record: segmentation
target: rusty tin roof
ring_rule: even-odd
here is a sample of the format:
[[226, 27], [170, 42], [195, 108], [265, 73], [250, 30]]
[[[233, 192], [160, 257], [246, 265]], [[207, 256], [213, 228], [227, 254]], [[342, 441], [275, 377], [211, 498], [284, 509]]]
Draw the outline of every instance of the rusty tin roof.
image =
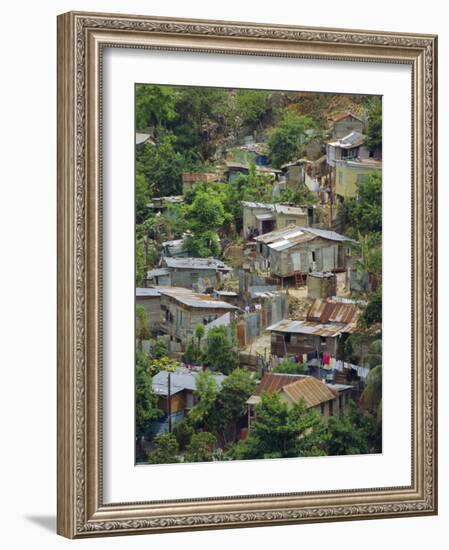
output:
[[299, 403], [301, 399], [304, 399], [307, 408], [313, 407], [322, 403], [335, 399], [336, 395], [325, 383], [311, 376], [307, 376], [283, 387], [282, 390], [294, 403]]

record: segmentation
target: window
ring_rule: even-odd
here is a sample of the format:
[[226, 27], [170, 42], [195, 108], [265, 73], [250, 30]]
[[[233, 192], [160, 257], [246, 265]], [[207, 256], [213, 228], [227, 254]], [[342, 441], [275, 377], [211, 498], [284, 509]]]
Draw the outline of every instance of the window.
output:
[[286, 333], [285, 335], [284, 333], [284, 339], [285, 343], [290, 343], [291, 341], [291, 335], [290, 333]]
[[340, 393], [338, 400], [339, 398], [339, 409], [340, 413], [342, 412], [343, 408], [343, 397]]
[[311, 253], [312, 257], [312, 261], [315, 262], [316, 260], [316, 255], [315, 250], [312, 250]]
[[325, 405], [326, 404], [322, 403], [320, 405], [320, 411], [322, 415], [324, 415], [325, 409]]
[[334, 404], [332, 400], [330, 401], [329, 402], [329, 416], [333, 416], [334, 412], [333, 411], [333, 404]]
[[294, 219], [287, 219], [287, 225], [296, 225], [296, 220]]
[[320, 344], [321, 346], [326, 345], [326, 337], [320, 336]]

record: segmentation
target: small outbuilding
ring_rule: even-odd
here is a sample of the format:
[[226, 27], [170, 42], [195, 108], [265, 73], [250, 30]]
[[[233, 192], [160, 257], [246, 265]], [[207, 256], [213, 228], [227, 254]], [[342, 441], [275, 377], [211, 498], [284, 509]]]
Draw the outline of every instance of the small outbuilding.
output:
[[[341, 337], [355, 332], [357, 328], [357, 322], [360, 312], [358, 306], [353, 302], [329, 299], [325, 300], [317, 299], [311, 304], [304, 320], [296, 320], [284, 319], [268, 327], [267, 331], [271, 332], [271, 354], [278, 357], [308, 355], [317, 359], [323, 358], [324, 354], [329, 358], [338, 358], [338, 345]], [[326, 358], [324, 364], [329, 364]]]
[[312, 272], [307, 275], [307, 289], [308, 297], [315, 299], [319, 298], [324, 299], [336, 296], [337, 288], [337, 277], [335, 273], [329, 272]]
[[341, 138], [348, 135], [351, 132], [355, 131], [363, 134], [364, 122], [361, 118], [350, 112], [346, 111], [340, 111], [334, 115], [331, 119], [332, 129], [332, 133], [334, 138]]
[[352, 241], [345, 236], [329, 230], [307, 227], [297, 227], [292, 225], [282, 230], [278, 230], [256, 237], [257, 248], [256, 253], [256, 263], [263, 269], [268, 269], [272, 275], [280, 278], [293, 277], [295, 273], [328, 272], [345, 271], [348, 257], [350, 253], [348, 243]]
[[223, 278], [233, 270], [220, 260], [213, 258], [204, 258], [173, 256], [164, 256], [162, 259], [158, 268], [147, 272], [147, 280], [148, 284], [175, 286], [192, 289], [197, 292], [203, 292], [210, 289], [211, 290], [223, 281]]

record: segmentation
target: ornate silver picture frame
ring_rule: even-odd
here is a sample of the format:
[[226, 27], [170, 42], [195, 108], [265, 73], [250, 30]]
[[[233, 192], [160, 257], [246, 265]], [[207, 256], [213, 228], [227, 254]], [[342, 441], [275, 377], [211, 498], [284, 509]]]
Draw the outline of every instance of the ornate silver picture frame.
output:
[[[272, 525], [298, 523], [429, 515], [437, 514], [437, 218], [437, 36], [426, 35], [316, 28], [104, 14], [69, 12], [58, 17], [58, 522], [57, 533], [70, 538], [112, 535]], [[103, 259], [102, 255], [103, 223], [102, 93], [103, 87], [103, 56], [105, 48], [139, 49], [257, 56], [408, 65], [411, 69], [412, 103], [411, 180], [412, 195], [410, 232], [412, 245], [410, 275], [412, 280], [411, 343], [411, 485], [403, 486], [265, 494], [261, 483], [261, 494], [168, 500], [154, 500], [149, 493], [146, 502], [104, 502], [103, 457]]]

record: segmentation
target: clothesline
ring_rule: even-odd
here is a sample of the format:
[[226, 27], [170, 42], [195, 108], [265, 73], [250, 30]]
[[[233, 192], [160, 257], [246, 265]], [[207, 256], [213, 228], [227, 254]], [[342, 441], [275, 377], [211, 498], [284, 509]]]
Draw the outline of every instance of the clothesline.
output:
[[315, 360], [318, 362], [321, 358], [321, 364], [314, 365], [329, 371], [335, 371], [342, 372], [346, 369], [351, 369], [356, 371], [358, 376], [363, 380], [365, 380], [371, 370], [367, 367], [364, 367], [340, 360], [337, 360], [326, 352], [320, 353], [316, 351], [312, 351], [304, 354], [298, 354], [294, 356], [281, 358], [273, 355], [271, 357], [271, 364], [272, 368], [276, 367], [280, 362], [281, 360], [286, 358], [295, 362], [306, 365]]

